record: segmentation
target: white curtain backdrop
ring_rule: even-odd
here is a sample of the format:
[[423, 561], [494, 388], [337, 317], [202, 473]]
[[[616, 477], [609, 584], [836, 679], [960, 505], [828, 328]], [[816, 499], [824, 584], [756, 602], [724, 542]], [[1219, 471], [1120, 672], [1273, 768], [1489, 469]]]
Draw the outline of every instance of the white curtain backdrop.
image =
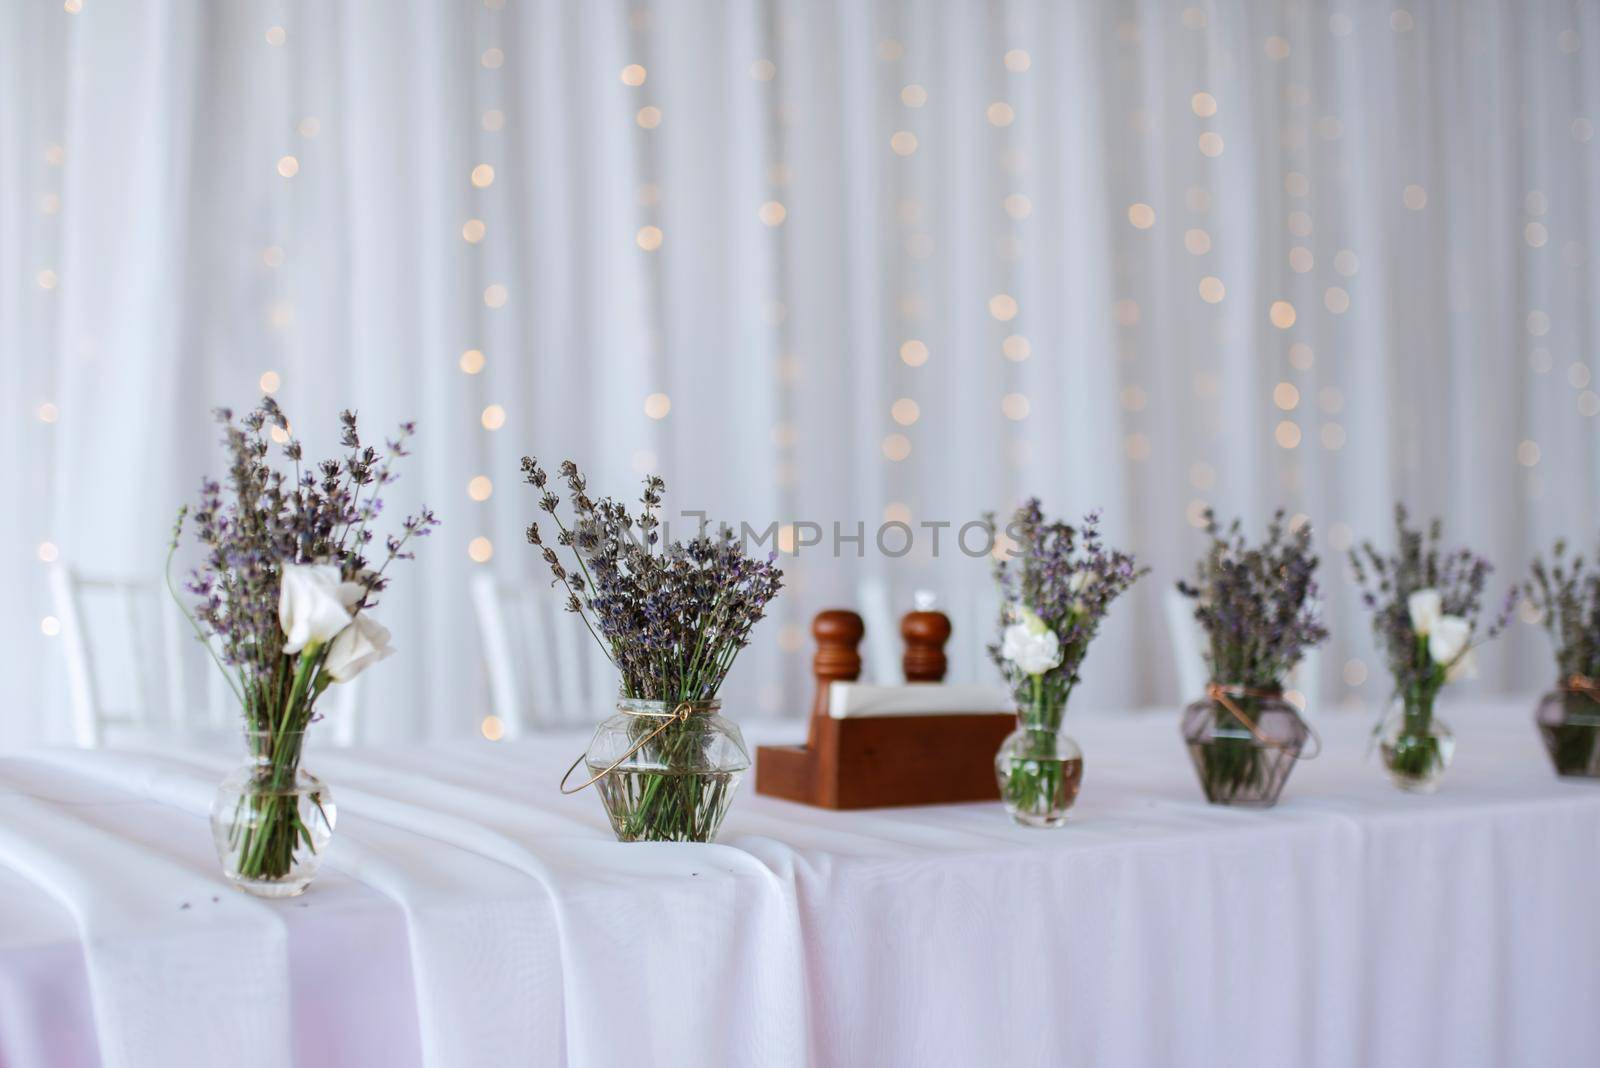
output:
[[[985, 679], [987, 564], [951, 550], [956, 527], [1031, 492], [1066, 516], [1102, 507], [1110, 534], [1156, 569], [1115, 613], [1089, 658], [1078, 705], [1178, 704], [1161, 597], [1203, 548], [1193, 524], [1206, 503], [1259, 529], [1276, 506], [1311, 517], [1326, 553], [1325, 592], [1336, 637], [1324, 659], [1322, 705], [1387, 692], [1338, 550], [1369, 534], [1387, 542], [1397, 497], [1500, 562], [1496, 593], [1558, 534], [1593, 543], [1600, 514], [1595, 257], [1600, 250], [1600, 5], [1593, 0], [1230, 3], [542, 2], [515, 0], [391, 3], [7, 0], [0, 8], [0, 474], [0, 746], [66, 738], [64, 670], [44, 573], [51, 558], [105, 573], [156, 574], [175, 509], [222, 463], [208, 409], [251, 405], [266, 375], [313, 455], [334, 450], [338, 409], [356, 407], [371, 436], [414, 416], [421, 433], [388, 510], [432, 504], [445, 525], [397, 580], [382, 612], [404, 652], [369, 675], [360, 728], [369, 740], [470, 733], [490, 709], [466, 586], [475, 570], [536, 577], [542, 567], [520, 532], [537, 513], [517, 458], [577, 459], [597, 489], [632, 497], [641, 470], [662, 472], [672, 505], [738, 521], [866, 525], [866, 554], [833, 559], [829, 538], [784, 560], [791, 587], [733, 675], [728, 705], [737, 716], [796, 714], [809, 703], [807, 622], [817, 608], [855, 603], [860, 580], [887, 581], [897, 613], [918, 589], [936, 590], [956, 618], [957, 675]], [[1485, 654], [1482, 689], [1534, 688], [1552, 676], [1543, 636], [1524, 626]], [[928, 528], [900, 560], [875, 552], [871, 534], [884, 519], [951, 523], [933, 559]], [[493, 481], [487, 500], [468, 496], [477, 475]]]

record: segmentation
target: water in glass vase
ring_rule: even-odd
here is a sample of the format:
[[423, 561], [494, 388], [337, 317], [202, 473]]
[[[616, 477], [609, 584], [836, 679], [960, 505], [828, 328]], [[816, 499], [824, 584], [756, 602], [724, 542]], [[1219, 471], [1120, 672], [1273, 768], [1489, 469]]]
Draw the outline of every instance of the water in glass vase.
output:
[[271, 898], [295, 896], [305, 891], [314, 878], [332, 838], [337, 814], [330, 790], [322, 781], [298, 765], [304, 736], [299, 732], [248, 732], [247, 738], [253, 758], [222, 782], [214, 798], [210, 818], [215, 848], [228, 880], [254, 895]]
[[[602, 776], [595, 784], [618, 841], [707, 842], [713, 840], [732, 802], [743, 773], [737, 772], [665, 772], [622, 767]], [[605, 766], [588, 765], [591, 775], [601, 772]]]
[[1394, 784], [1411, 793], [1431, 794], [1436, 791], [1453, 755], [1454, 737], [1448, 726], [1433, 714], [1431, 705], [1401, 705], [1397, 714], [1391, 715], [1379, 739], [1380, 754]]
[[1080, 789], [1083, 772], [1082, 752], [1075, 742], [1058, 730], [1022, 727], [1008, 736], [995, 756], [995, 769], [1002, 799], [1008, 812], [1017, 823], [1036, 828], [1062, 827]]

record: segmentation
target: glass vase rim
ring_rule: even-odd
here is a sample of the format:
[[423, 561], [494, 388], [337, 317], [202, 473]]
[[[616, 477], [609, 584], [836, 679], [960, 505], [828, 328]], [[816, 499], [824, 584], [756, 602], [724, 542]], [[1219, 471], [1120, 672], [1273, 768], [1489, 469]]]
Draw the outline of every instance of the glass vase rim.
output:
[[1240, 681], [1221, 681], [1211, 677], [1207, 684], [1207, 692], [1203, 695], [1203, 700], [1214, 700], [1209, 690], [1213, 687], [1220, 689], [1227, 697], [1234, 698], [1283, 699], [1289, 690], [1280, 680], [1268, 685], [1257, 685]]
[[618, 697], [616, 707], [619, 712], [667, 717], [675, 714], [678, 710], [687, 707], [689, 715], [708, 715], [719, 714], [723, 702], [718, 697], [686, 700], [664, 700], [628, 697]]

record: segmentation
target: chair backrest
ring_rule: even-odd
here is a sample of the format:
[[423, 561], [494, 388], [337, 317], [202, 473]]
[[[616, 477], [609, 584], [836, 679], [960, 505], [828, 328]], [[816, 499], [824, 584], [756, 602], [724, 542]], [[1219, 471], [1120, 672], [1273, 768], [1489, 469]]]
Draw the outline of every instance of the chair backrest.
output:
[[618, 682], [617, 670], [580, 620], [565, 610], [565, 597], [540, 581], [512, 580], [481, 573], [473, 578], [472, 593], [486, 662], [493, 709], [509, 738], [536, 729], [594, 724], [613, 712]]
[[[108, 734], [154, 733], [222, 736], [239, 723], [238, 700], [159, 579], [89, 576], [64, 563], [51, 569], [50, 581], [66, 659], [73, 740], [80, 746], [92, 748], [108, 744]], [[358, 681], [332, 687], [319, 706], [332, 725], [331, 740], [340, 746], [353, 742]]]

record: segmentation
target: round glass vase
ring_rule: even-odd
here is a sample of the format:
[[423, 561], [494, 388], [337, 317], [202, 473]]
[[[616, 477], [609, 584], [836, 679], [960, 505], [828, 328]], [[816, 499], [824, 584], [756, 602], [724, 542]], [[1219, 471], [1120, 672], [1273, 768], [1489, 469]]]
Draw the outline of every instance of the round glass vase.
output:
[[1446, 723], [1433, 714], [1432, 699], [1396, 699], [1380, 732], [1377, 746], [1393, 783], [1402, 790], [1415, 793], [1428, 794], [1435, 792], [1452, 758], [1455, 744], [1453, 734]]
[[1079, 791], [1083, 773], [1083, 754], [1076, 742], [1060, 730], [1064, 708], [1040, 708], [1024, 706], [1018, 712], [1018, 726], [1003, 742], [995, 757], [995, 769], [1000, 795], [1006, 810], [1017, 824], [1034, 828], [1055, 828], [1063, 825]]
[[618, 841], [707, 842], [714, 840], [745, 772], [751, 762], [739, 727], [720, 715], [720, 701], [674, 702], [621, 699], [615, 714], [598, 726], [583, 760], [595, 784]]
[[1572, 689], [1563, 686], [1544, 695], [1535, 711], [1535, 720], [1557, 774], [1564, 777], [1600, 778], [1600, 702], [1587, 691]]
[[1310, 731], [1298, 711], [1278, 690], [1262, 690], [1228, 695], [1226, 701], [1209, 696], [1186, 707], [1180, 728], [1206, 798], [1211, 804], [1268, 808], [1276, 804], [1289, 776], [1306, 745]]
[[250, 758], [220, 784], [212, 804], [210, 819], [216, 851], [227, 878], [240, 888], [258, 896], [276, 898], [296, 896], [304, 892], [315, 877], [334, 833], [336, 808], [326, 785], [299, 765], [305, 732], [248, 731], [245, 735]]

